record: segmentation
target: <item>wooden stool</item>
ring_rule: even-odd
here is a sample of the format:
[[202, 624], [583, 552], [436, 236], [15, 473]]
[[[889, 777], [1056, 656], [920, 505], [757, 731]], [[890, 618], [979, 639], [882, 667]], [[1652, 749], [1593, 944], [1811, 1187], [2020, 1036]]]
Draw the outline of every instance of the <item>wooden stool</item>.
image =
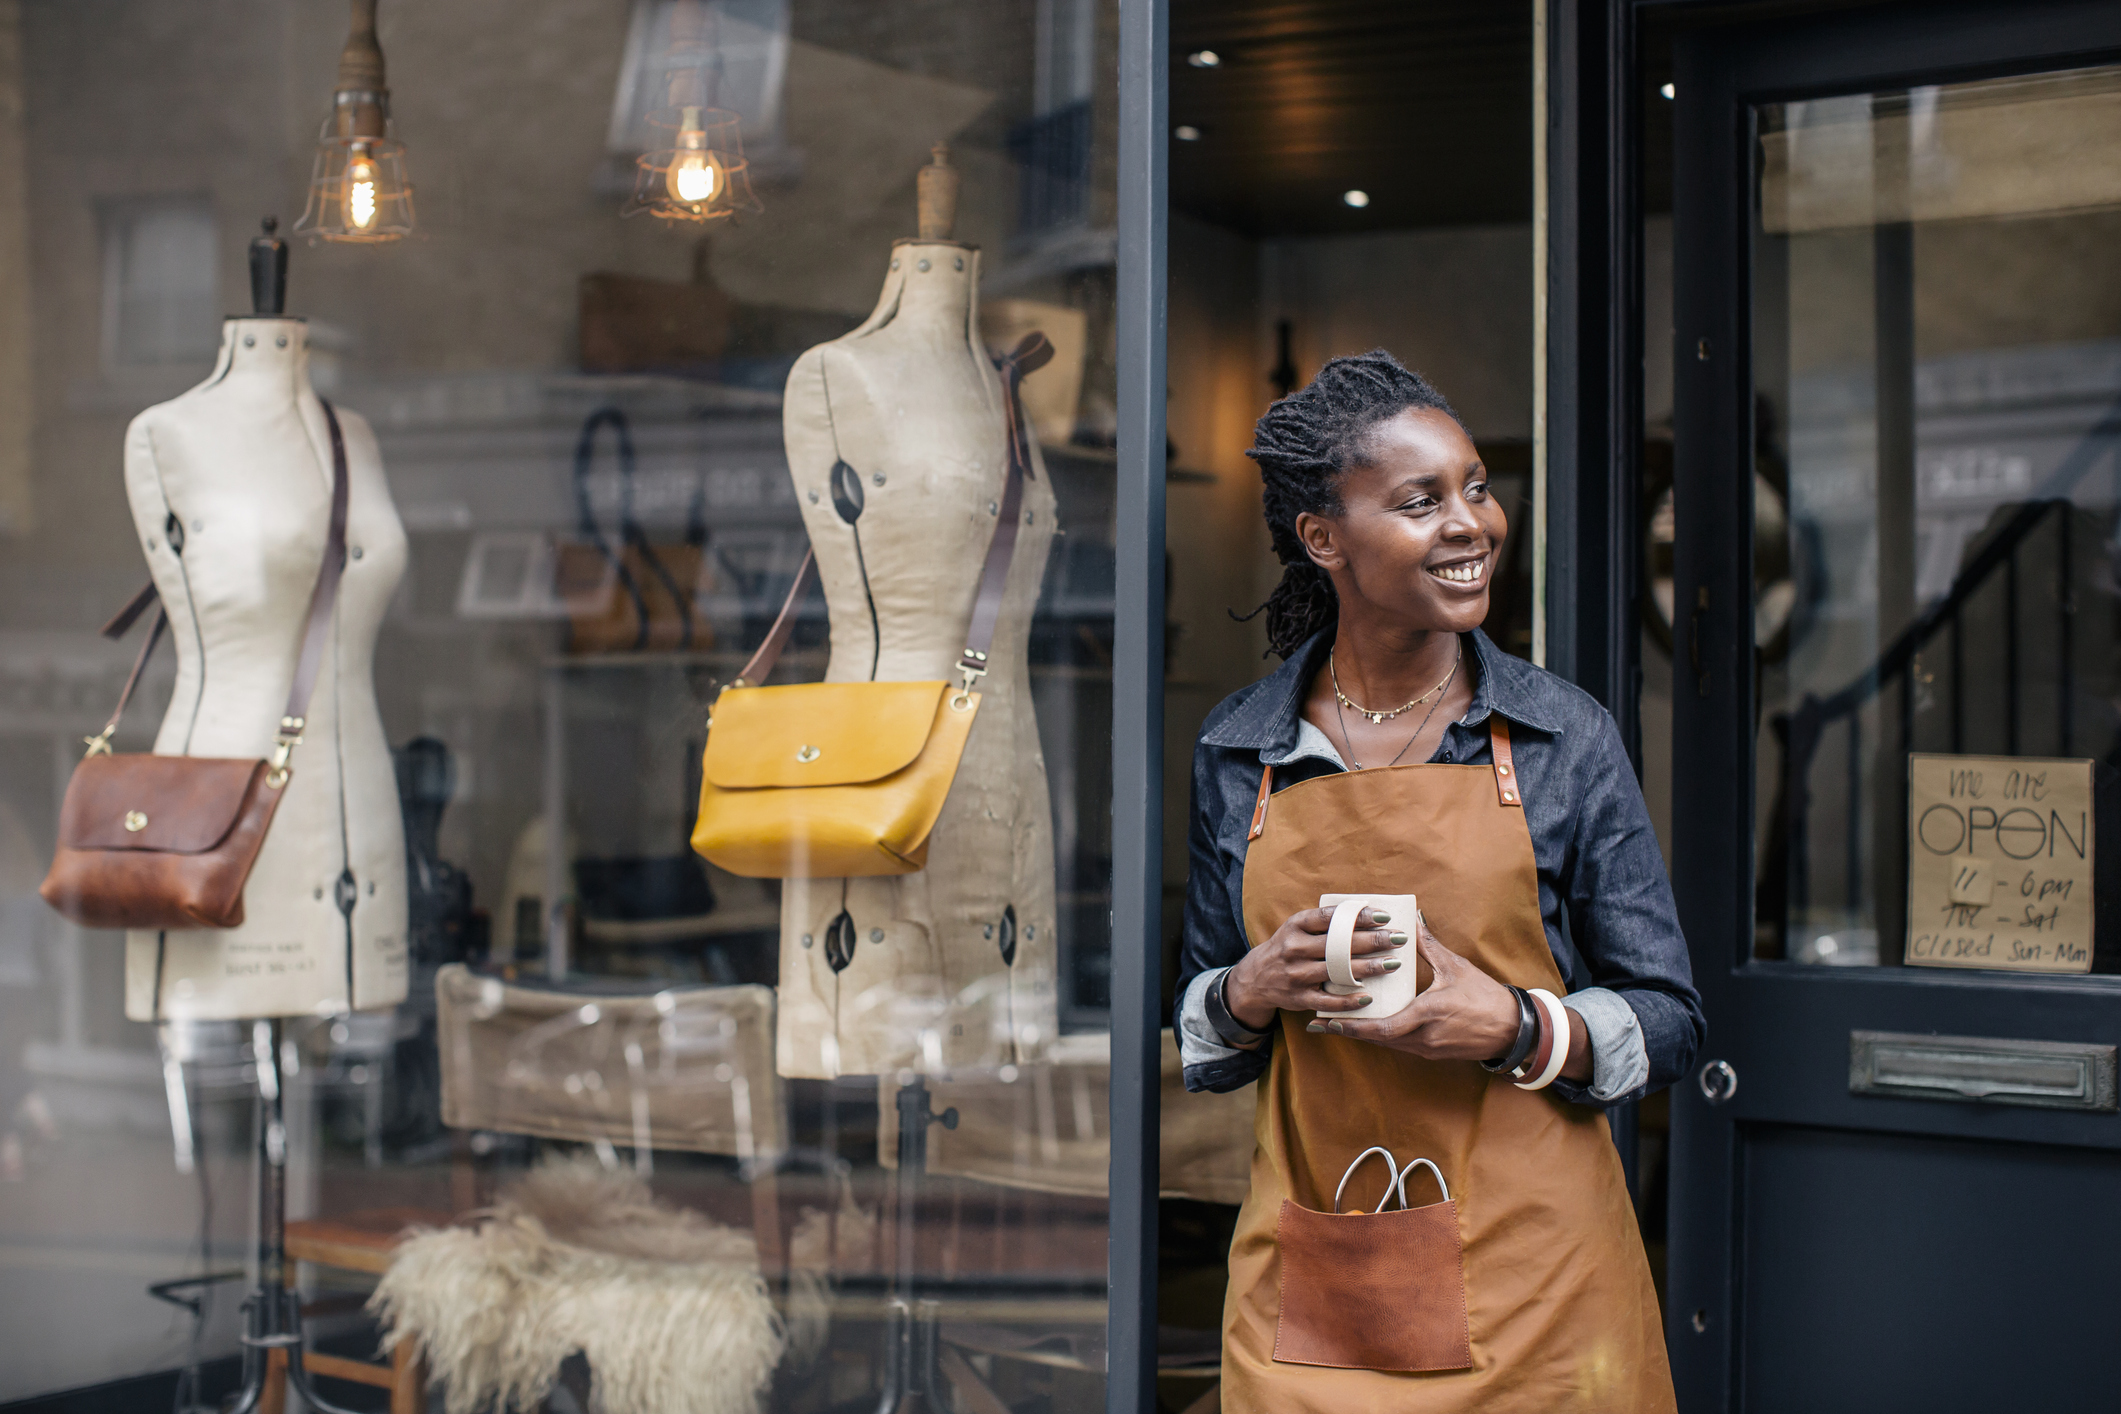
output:
[[[446, 1227], [452, 1220], [448, 1214], [410, 1207], [369, 1210], [332, 1219], [289, 1221], [285, 1228], [286, 1285], [295, 1287], [301, 1263], [380, 1276], [386, 1270], [402, 1232], [413, 1226]], [[389, 1414], [424, 1414], [426, 1387], [425, 1372], [409, 1340], [395, 1349], [388, 1365], [305, 1351], [302, 1364], [310, 1374], [359, 1383], [389, 1391]], [[269, 1350], [266, 1376], [259, 1406], [260, 1414], [285, 1414], [287, 1379], [285, 1351]], [[335, 1303], [321, 1302], [303, 1306], [305, 1315]]]

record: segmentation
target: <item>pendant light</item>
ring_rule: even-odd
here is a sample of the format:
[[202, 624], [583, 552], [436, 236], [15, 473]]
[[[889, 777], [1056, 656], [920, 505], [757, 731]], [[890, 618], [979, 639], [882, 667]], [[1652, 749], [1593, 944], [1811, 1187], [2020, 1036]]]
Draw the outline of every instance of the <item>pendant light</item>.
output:
[[638, 158], [634, 192], [621, 215], [651, 214], [663, 220], [708, 223], [743, 212], [755, 213], [764, 210], [752, 192], [741, 140], [741, 119], [737, 113], [711, 106], [720, 57], [712, 41], [713, 18], [703, 0], [679, 0], [670, 8], [668, 43], [655, 59], [664, 104], [645, 115], [652, 146]]
[[332, 109], [320, 132], [305, 210], [294, 232], [334, 242], [382, 243], [400, 240], [414, 229], [412, 190], [406, 174], [403, 145], [394, 140], [383, 56], [376, 37], [376, 0], [352, 0], [350, 31], [340, 59]]

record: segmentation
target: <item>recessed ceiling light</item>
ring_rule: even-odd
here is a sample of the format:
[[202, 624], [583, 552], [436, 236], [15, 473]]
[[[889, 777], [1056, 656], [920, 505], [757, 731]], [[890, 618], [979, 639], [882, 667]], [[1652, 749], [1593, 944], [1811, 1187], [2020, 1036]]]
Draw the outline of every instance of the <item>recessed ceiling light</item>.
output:
[[1369, 206], [1371, 198], [1367, 192], [1359, 189], [1352, 189], [1343, 193], [1342, 199], [1347, 206], [1354, 208], [1363, 208]]
[[1195, 126], [1188, 124], [1181, 124], [1174, 128], [1174, 135], [1178, 140], [1188, 142], [1198, 141], [1201, 137], [1201, 131]]
[[1660, 92], [1663, 97], [1668, 100], [1674, 100], [1676, 97], [1676, 87], [1674, 83], [1670, 82], [1666, 82], [1660, 87]]
[[1202, 49], [1187, 54], [1187, 62], [1192, 66], [1198, 68], [1217, 68], [1221, 62], [1219, 54], [1212, 49]]

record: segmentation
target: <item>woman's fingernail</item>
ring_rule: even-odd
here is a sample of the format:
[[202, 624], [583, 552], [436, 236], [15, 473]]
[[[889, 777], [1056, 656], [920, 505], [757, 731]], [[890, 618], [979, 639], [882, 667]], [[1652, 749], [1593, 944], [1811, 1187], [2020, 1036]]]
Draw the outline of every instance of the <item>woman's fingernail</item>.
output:
[[1380, 965], [1381, 971], [1388, 973], [1396, 971], [1402, 966], [1402, 961], [1395, 959], [1383, 961]]
[[1395, 932], [1389, 935], [1388, 942], [1392, 947], [1404, 947], [1410, 940], [1409, 935], [1402, 932]]
[[1373, 999], [1368, 995], [1358, 993], [1351, 998], [1357, 1007], [1369, 1005]]
[[1326, 1028], [1324, 1023], [1316, 1020], [1307, 1024], [1306, 1031], [1313, 1034], [1325, 1032]]
[[1390, 921], [1391, 914], [1382, 910], [1372, 909], [1370, 913], [1373, 924], [1381, 925]]
[[1341, 1023], [1337, 1021], [1326, 1023], [1326, 1028], [1330, 1033], [1338, 1035], [1343, 1034], [1343, 1028]]

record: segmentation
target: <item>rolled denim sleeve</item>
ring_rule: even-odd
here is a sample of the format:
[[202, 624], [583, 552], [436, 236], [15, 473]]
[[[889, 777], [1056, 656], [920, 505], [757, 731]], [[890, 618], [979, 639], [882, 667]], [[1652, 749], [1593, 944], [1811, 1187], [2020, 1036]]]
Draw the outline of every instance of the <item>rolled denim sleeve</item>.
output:
[[[1579, 791], [1559, 884], [1572, 942], [1589, 970], [1588, 987], [1571, 996], [1594, 1039], [1594, 1077], [1590, 1086], [1557, 1085], [1557, 1090], [1582, 1103], [1609, 1105], [1670, 1085], [1689, 1070], [1705, 1035], [1705, 1022], [1667, 873], [1642, 794], [1612, 718], [1601, 710], [1596, 715], [1595, 735], [1572, 773]], [[1599, 1041], [1627, 1029], [1590, 992], [1602, 989], [1629, 1007], [1639, 1033], [1642, 1060], [1639, 1074], [1616, 1049], [1609, 1061]]]
[[1591, 987], [1569, 994], [1564, 1004], [1583, 1020], [1592, 1049], [1593, 1074], [1585, 1095], [1592, 1102], [1606, 1105], [1640, 1092], [1648, 1077], [1647, 1049], [1635, 1011], [1616, 993], [1603, 987]]
[[1218, 769], [1216, 748], [1196, 745], [1189, 825], [1189, 872], [1185, 905], [1174, 1025], [1180, 1038], [1185, 1086], [1190, 1091], [1231, 1091], [1251, 1083], [1266, 1071], [1272, 1040], [1252, 1051], [1223, 1047], [1215, 1038], [1200, 1000], [1209, 975], [1239, 962], [1247, 950], [1242, 914], [1242, 840], [1234, 847], [1218, 840], [1215, 822], [1230, 807], [1225, 786], [1229, 773]]

